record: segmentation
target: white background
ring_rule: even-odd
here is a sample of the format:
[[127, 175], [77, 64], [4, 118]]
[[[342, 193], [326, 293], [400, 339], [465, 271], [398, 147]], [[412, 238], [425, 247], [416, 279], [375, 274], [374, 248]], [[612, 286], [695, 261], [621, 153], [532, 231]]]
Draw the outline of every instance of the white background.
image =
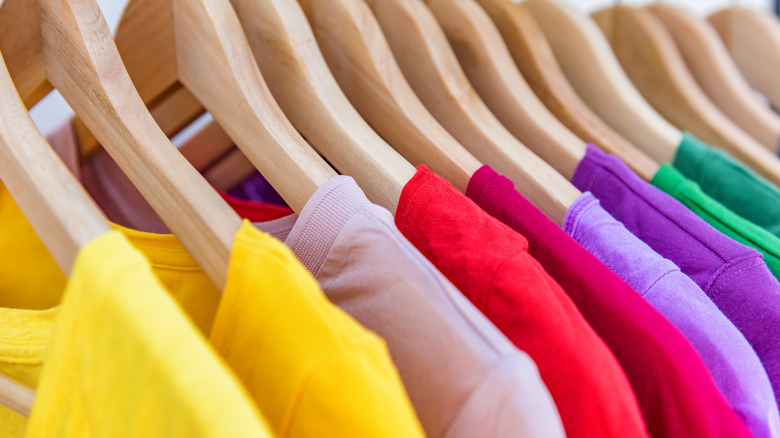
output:
[[[70, 109], [58, 93], [54, 92], [45, 98], [30, 111], [33, 120], [44, 135], [46, 135], [70, 117], [72, 113]], [[700, 15], [705, 16], [723, 7], [738, 4], [745, 6], [768, 10], [772, 9], [774, 4], [772, 0], [668, 0], [674, 4], [684, 6]], [[119, 19], [128, 0], [96, 0], [110, 28], [114, 32]], [[591, 12], [616, 3], [616, 1], [594, 0], [558, 0], [564, 1], [585, 12]], [[647, 0], [626, 0], [624, 4], [635, 4], [639, 5], [651, 2]]]

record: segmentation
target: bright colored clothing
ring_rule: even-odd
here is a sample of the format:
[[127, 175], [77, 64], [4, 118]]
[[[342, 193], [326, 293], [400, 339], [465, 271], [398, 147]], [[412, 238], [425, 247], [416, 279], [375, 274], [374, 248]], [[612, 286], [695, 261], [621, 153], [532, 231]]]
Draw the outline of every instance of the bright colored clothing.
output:
[[244, 384], [278, 437], [423, 437], [423, 432], [382, 339], [364, 328], [348, 315], [328, 301], [311, 275], [282, 243], [245, 222], [234, 239], [227, 283], [211, 335], [212, 343]]
[[213, 437], [238, 436], [269, 437], [273, 436], [236, 379], [216, 356], [155, 277], [148, 263], [119, 232], [112, 231], [91, 241], [79, 254], [67, 285], [38, 387], [26, 437], [71, 437], [75, 438], [122, 437]]
[[392, 215], [386, 209], [370, 203], [353, 179], [346, 176], [336, 176], [321, 186], [307, 203], [299, 218], [295, 215], [255, 225], [284, 241], [317, 280], [328, 298], [365, 326], [383, 337], [428, 437], [469, 438], [477, 436], [558, 438], [565, 436], [559, 415], [533, 361], [515, 347], [421, 254], [407, 241], [394, 225]]
[[700, 185], [701, 189], [707, 194], [741, 217], [763, 228], [774, 235], [780, 238], [780, 189], [726, 152], [709, 146], [700, 141], [690, 134], [686, 133], [678, 148], [674, 161], [674, 167], [684, 175]]
[[519, 194], [510, 180], [499, 175], [488, 166], [483, 166], [471, 178], [466, 194], [490, 214], [524, 235], [529, 240], [529, 251], [542, 265], [549, 274], [558, 281], [591, 325], [611, 349], [622, 365], [638, 398], [646, 424], [652, 437], [712, 436], [731, 436], [726, 430], [732, 430], [737, 437], [742, 429], [733, 420], [739, 421], [721, 394], [701, 358], [690, 344], [677, 329], [634, 290], [528, 201]]
[[568, 437], [648, 437], [635, 395], [623, 371], [614, 356], [581, 315], [574, 304], [561, 288], [528, 253], [528, 242], [524, 237], [486, 213], [446, 181], [423, 166], [419, 166], [416, 174], [403, 188], [395, 218], [399, 230], [468, 298], [518, 347], [533, 358], [558, 407]]
[[741, 217], [703, 192], [698, 185], [667, 164], [663, 164], [652, 180], [651, 183], [679, 201], [719, 231], [737, 241], [762, 253], [764, 261], [776, 278], [780, 278], [780, 239], [764, 229]]
[[780, 416], [769, 379], [757, 355], [745, 338], [698, 286], [673, 263], [659, 255], [606, 212], [592, 194], [586, 192], [570, 207], [563, 229], [628, 283], [680, 330], [698, 351], [726, 399], [756, 437], [772, 438], [780, 434]]
[[697, 284], [742, 333], [757, 353], [772, 383], [776, 399], [780, 393], [780, 322], [780, 285], [763, 260], [761, 253], [737, 242], [715, 229], [678, 201], [641, 179], [617, 157], [607, 155], [591, 144], [585, 157], [580, 163], [572, 179], [573, 183], [583, 191], [591, 191], [599, 200], [603, 208], [635, 235], [664, 257], [672, 261]]

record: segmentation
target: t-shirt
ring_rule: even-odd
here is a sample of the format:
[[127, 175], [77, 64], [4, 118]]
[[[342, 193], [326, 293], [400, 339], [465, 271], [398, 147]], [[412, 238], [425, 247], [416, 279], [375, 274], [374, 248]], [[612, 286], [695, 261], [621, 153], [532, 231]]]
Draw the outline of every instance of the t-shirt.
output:
[[691, 345], [673, 325], [624, 282], [516, 191], [513, 183], [484, 165], [471, 178], [466, 194], [490, 214], [519, 232], [529, 240], [529, 252], [565, 290], [591, 325], [611, 349], [620, 362], [636, 393], [651, 436], [657, 437], [716, 436], [744, 436], [743, 427], [719, 391], [700, 357]]
[[[264, 177], [258, 172], [243, 181], [237, 186], [229, 190], [228, 194], [236, 198], [255, 201], [283, 207], [287, 207], [286, 203], [278, 193]], [[194, 139], [188, 143], [194, 144]]]
[[[346, 314], [327, 304], [320, 298], [318, 311], [311, 312], [312, 301], [295, 301], [294, 292], [316, 296], [316, 285], [304, 271], [311, 284], [299, 284], [286, 277], [295, 269], [282, 270], [267, 254], [273, 246], [278, 256], [284, 246], [245, 224], [235, 240], [242, 243], [233, 254], [226, 292], [227, 302], [220, 303], [221, 295], [174, 236], [141, 232], [114, 225], [151, 262], [155, 276], [175, 299], [203, 336], [212, 331], [212, 324], [219, 324], [218, 338], [220, 350], [229, 353], [230, 365], [243, 372], [239, 376], [276, 431], [276, 426], [284, 422], [286, 436], [310, 436], [310, 427], [317, 426], [316, 436], [323, 436], [326, 430], [348, 431], [370, 422], [380, 426], [385, 422], [392, 422], [394, 430], [403, 432], [405, 436], [418, 436], [422, 433], [407, 397], [382, 341], [356, 323]], [[59, 310], [54, 306], [44, 311], [0, 308], [0, 319], [4, 321], [0, 345], [7, 345], [0, 357], [0, 370], [31, 387], [36, 386], [52, 324]], [[21, 284], [15, 277], [21, 275], [38, 275], [55, 278], [51, 273], [60, 270], [6, 191], [1, 190], [0, 200], [5, 200], [0, 216], [0, 229], [14, 238], [15, 248], [34, 248], [37, 258], [22, 260], [31, 263], [15, 267], [0, 263], [11, 284]], [[287, 380], [279, 378], [279, 369], [269, 370], [274, 359], [284, 361], [287, 367], [306, 364], [322, 356], [313, 356], [314, 352], [323, 354], [329, 349], [340, 358], [338, 364], [321, 363], [319, 368], [308, 369], [318, 377], [301, 382], [290, 373]], [[308, 314], [307, 324], [280, 326], [270, 333], [263, 315], [268, 312], [278, 316], [293, 312], [301, 317]], [[5, 409], [0, 409], [0, 428], [19, 432], [4, 436], [22, 436], [25, 421], [22, 417]], [[336, 325], [360, 345], [323, 343], [326, 333], [323, 326]], [[273, 303], [267, 301], [258, 307], [251, 305], [282, 289], [268, 284], [272, 277], [285, 286], [286, 300]], [[48, 293], [38, 293], [48, 303], [60, 298], [65, 279], [54, 281], [47, 283]], [[253, 349], [240, 342], [260, 342], [268, 336], [278, 339], [296, 337], [296, 343], [269, 343], [262, 351], [256, 344]], [[312, 382], [340, 382], [340, 392], [335, 392], [311, 386]], [[288, 406], [281, 394], [298, 397], [311, 403]], [[277, 217], [276, 207], [270, 207], [262, 213], [254, 212], [251, 217]], [[350, 369], [349, 379], [339, 378], [337, 364]], [[261, 280], [254, 278], [273, 262], [275, 269]], [[257, 251], [247, 251], [246, 244], [253, 241], [257, 242]], [[268, 412], [285, 417], [270, 417], [265, 410], [269, 404], [277, 409]], [[12, 293], [0, 284], [1, 296]], [[266, 399], [269, 392], [276, 394], [273, 400]], [[339, 416], [330, 411], [336, 405]], [[293, 258], [287, 249], [287, 261]], [[221, 313], [215, 321], [218, 305]], [[296, 286], [309, 286], [299, 291]], [[1, 220], [19, 218], [6, 223]], [[254, 327], [251, 322], [262, 323]], [[372, 429], [375, 436], [380, 432]], [[283, 308], [270, 307], [275, 304]]]
[[593, 145], [589, 145], [588, 150], [575, 172], [572, 182], [583, 191], [591, 191], [601, 202], [602, 206], [628, 229], [662, 256], [677, 264], [683, 272], [694, 280], [718, 307], [734, 324], [751, 344], [761, 360], [773, 386], [776, 399], [780, 393], [780, 324], [780, 285], [763, 260], [761, 253], [737, 242], [716, 230], [678, 201], [642, 180], [617, 157], [607, 155]]
[[[221, 303], [219, 293], [173, 235], [152, 234], [117, 226], [154, 262], [156, 272], [175, 295], [184, 298], [182, 303], [205, 333], [209, 333], [213, 321], [212, 341], [239, 376], [267, 417], [275, 433], [281, 436], [421, 436], [422, 430], [382, 340], [368, 331], [348, 315], [328, 302], [311, 276], [281, 243], [247, 225], [236, 236], [227, 285]], [[98, 197], [99, 204], [106, 207], [111, 217], [142, 226], [152, 225], [156, 215], [112, 159], [102, 150], [80, 167], [76, 165], [77, 150], [71, 122], [66, 124], [49, 139], [77, 176], [98, 176], [84, 181], [91, 193], [100, 195], [110, 192], [112, 197]], [[286, 206], [255, 204], [222, 194], [238, 214], [251, 221], [269, 221], [289, 216], [293, 212]], [[255, 175], [234, 194], [269, 195], [275, 193]], [[269, 291], [281, 293], [275, 301]], [[199, 300], [198, 293], [207, 293], [204, 300]], [[214, 320], [218, 302], [220, 311]]]
[[471, 303], [404, 238], [395, 226], [390, 211], [369, 202], [352, 178], [338, 175], [319, 188], [305, 206], [299, 218], [293, 216], [256, 225], [283, 240], [316, 279], [329, 299], [365, 326], [384, 338], [425, 431], [428, 437], [564, 437], [559, 415], [533, 361], [509, 342]]
[[385, 343], [327, 300], [312, 276], [283, 244], [266, 233], [261, 233], [246, 220], [234, 239], [227, 282], [211, 335], [212, 344], [238, 376], [266, 417], [277, 437], [424, 437], [423, 432], [388, 353]]
[[119, 232], [111, 231], [93, 240], [81, 250], [74, 265], [54, 329], [46, 362], [42, 372], [26, 436], [32, 437], [178, 437], [273, 436], [242, 388], [156, 279], [148, 263]]
[[425, 166], [419, 166], [415, 176], [405, 185], [400, 198], [395, 220], [399, 230], [473, 303], [518, 347], [533, 358], [558, 407], [568, 437], [598, 436], [603, 437], [648, 437], [635, 396], [622, 369], [613, 355], [584, 319], [570, 299], [561, 288], [528, 253], [528, 243], [525, 238], [486, 213], [445, 180], [432, 172]]
[[769, 379], [758, 357], [746, 339], [694, 282], [669, 260], [663, 258], [635, 236], [604, 210], [590, 193], [586, 192], [570, 207], [564, 223], [564, 230], [628, 283], [677, 327], [698, 351], [728, 402], [745, 422], [755, 437], [773, 437], [780, 431], [780, 416]]
[[733, 239], [743, 244], [756, 249], [762, 253], [765, 262], [776, 278], [780, 278], [780, 239], [762, 228], [739, 216], [703, 192], [698, 185], [667, 164], [663, 164], [650, 183], [677, 199], [712, 226]]
[[701, 142], [690, 134], [686, 133], [677, 151], [674, 161], [674, 167], [684, 175], [700, 185], [704, 192], [743, 218], [763, 228], [776, 236], [780, 237], [780, 189], [770, 182], [724, 151], [713, 148]]

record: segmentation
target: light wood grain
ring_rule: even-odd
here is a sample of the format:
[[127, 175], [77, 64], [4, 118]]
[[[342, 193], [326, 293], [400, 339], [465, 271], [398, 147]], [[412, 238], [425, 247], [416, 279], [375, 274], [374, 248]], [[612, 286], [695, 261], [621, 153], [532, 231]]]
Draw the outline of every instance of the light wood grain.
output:
[[492, 114], [469, 83], [435, 18], [420, 0], [369, 0], [368, 3], [381, 27], [397, 62], [412, 88], [434, 117], [463, 145], [478, 159], [511, 179], [520, 192], [557, 223], [562, 223], [566, 210], [580, 194], [569, 182], [515, 138]]
[[93, 0], [5, 0], [0, 11], [0, 50], [4, 55], [19, 94], [29, 107], [55, 86], [121, 168], [218, 287], [224, 286], [233, 236], [240, 225], [240, 219], [232, 210], [176, 150], [156, 124], [139, 97], [121, 61], [108, 28]]
[[303, 12], [296, 2], [288, 0], [232, 0], [261, 70], [278, 102], [295, 126], [318, 151], [342, 173], [353, 177], [372, 201], [394, 212], [403, 187], [415, 173], [414, 167], [381, 138], [360, 115], [343, 93], [327, 67]]
[[644, 179], [649, 180], [659, 168], [658, 164], [621, 136], [602, 120], [582, 101], [569, 83], [558, 65], [543, 33], [529, 12], [520, 5], [507, 0], [477, 0], [496, 26], [504, 40], [511, 56], [534, 92], [556, 117], [575, 134], [584, 140], [596, 144], [605, 151], [619, 156]]
[[780, 72], [780, 23], [774, 14], [737, 6], [722, 10], [712, 15], [708, 19], [720, 36], [741, 73], [751, 86], [767, 97], [775, 108], [780, 108], [780, 82], [777, 77]]
[[310, 23], [329, 68], [342, 90], [361, 115], [381, 136], [414, 165], [426, 164], [430, 169], [448, 180], [461, 191], [465, 191], [470, 178], [481, 164], [440, 125], [419, 100], [403, 76], [381, 31], [369, 8], [360, 0], [319, 0], [314, 2], [305, 2]]
[[33, 390], [15, 381], [4, 375], [0, 374], [0, 405], [1, 405], [25, 417], [29, 417], [32, 410], [35, 395]]
[[774, 183], [780, 183], [780, 160], [731, 121], [710, 101], [698, 85], [685, 64], [671, 36], [653, 13], [648, 10], [626, 6], [618, 6], [595, 13], [594, 18], [610, 41], [617, 56], [628, 75], [643, 95], [663, 116], [682, 129], [688, 130], [705, 142], [725, 150]]
[[658, 163], [671, 162], [682, 139], [682, 132], [657, 113], [636, 89], [624, 72], [604, 36], [590, 17], [577, 11], [563, 2], [550, 0], [525, 0], [518, 7], [530, 12], [545, 35], [558, 63], [569, 82], [587, 105], [605, 122]]
[[5, 65], [0, 57], [0, 134], [0, 178], [64, 273], [69, 273], [80, 249], [94, 238], [110, 230], [108, 223], [100, 210], [41, 135], [34, 125], [13, 84]]
[[[171, 138], [185, 128], [205, 112], [205, 108], [199, 102], [186, 88], [179, 86], [168, 91], [160, 101], [150, 108], [150, 112], [157, 123], [163, 130], [167, 137]], [[76, 116], [73, 122], [75, 127], [77, 144], [79, 149], [79, 156], [82, 162], [86, 162], [94, 153], [101, 149], [99, 143], [80, 119]]]
[[289, 122], [269, 91], [258, 69], [234, 11], [227, 0], [168, 1], [148, 0], [132, 0], [123, 16], [117, 31], [116, 42], [123, 60], [144, 102], [151, 105], [165, 96], [168, 90], [180, 83], [196, 97], [249, 159], [266, 177], [293, 209], [299, 212], [317, 188], [336, 174], [311, 148]]
[[490, 110], [513, 135], [565, 177], [570, 178], [586, 151], [586, 143], [566, 128], [547, 108], [538, 98], [517, 69], [496, 27], [481, 7], [472, 0], [425, 0], [428, 6], [444, 32], [465, 74], [474, 88]]
[[780, 118], [761, 102], [739, 72], [718, 35], [709, 23], [678, 7], [668, 4], [658, 3], [648, 7], [665, 26], [672, 36], [696, 81], [714, 104], [726, 115], [747, 133], [771, 151], [777, 153], [780, 139]]

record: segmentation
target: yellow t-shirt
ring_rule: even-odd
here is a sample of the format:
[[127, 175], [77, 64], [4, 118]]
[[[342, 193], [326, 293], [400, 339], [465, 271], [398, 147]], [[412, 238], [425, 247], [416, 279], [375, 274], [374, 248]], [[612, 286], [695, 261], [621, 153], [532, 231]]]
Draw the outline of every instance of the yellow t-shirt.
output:
[[[214, 341], [276, 432], [293, 436], [328, 436], [325, 430], [341, 436], [367, 434], [374, 436], [421, 436], [422, 432], [383, 341], [327, 301], [314, 280], [286, 247], [247, 223], [237, 235], [224, 302], [220, 305], [221, 295], [174, 236], [139, 232], [116, 226], [149, 261], [158, 280], [190, 317], [203, 334], [211, 333], [218, 306], [221, 315], [213, 333]], [[5, 280], [0, 283], [0, 371], [32, 388], [36, 387], [48, 340], [66, 282], [65, 277], [5, 189], [0, 185], [0, 276]], [[10, 438], [23, 436], [26, 419], [0, 406], [0, 427]], [[297, 310], [311, 319], [290, 319], [299, 322], [270, 330], [258, 322], [262, 315], [294, 315]], [[307, 372], [314, 372], [313, 363], [326, 357], [339, 363], [321, 366], [313, 381], [317, 386], [306, 388]], [[288, 301], [277, 299], [276, 288], [293, 297]], [[275, 273], [271, 283], [254, 272]], [[275, 385], [272, 398], [263, 383]], [[283, 327], [285, 343], [276, 342]], [[305, 290], [317, 298], [306, 298]], [[306, 335], [304, 328], [317, 330]], [[267, 260], [274, 268], [263, 267]], [[307, 403], [299, 405], [296, 396]], [[281, 264], [286, 268], [275, 274]], [[256, 240], [257, 251], [251, 250]]]
[[120, 232], [111, 231], [95, 239], [80, 251], [70, 277], [54, 328], [27, 430], [27, 438], [72, 437], [76, 438], [103, 437], [167, 437], [272, 437], [245, 391], [157, 280], [147, 261]]
[[327, 299], [312, 276], [287, 247], [269, 235], [261, 232], [245, 221], [234, 240], [226, 288], [214, 323], [211, 341], [245, 385], [278, 436], [285, 437], [419, 437], [425, 436], [383, 340], [365, 328]]

